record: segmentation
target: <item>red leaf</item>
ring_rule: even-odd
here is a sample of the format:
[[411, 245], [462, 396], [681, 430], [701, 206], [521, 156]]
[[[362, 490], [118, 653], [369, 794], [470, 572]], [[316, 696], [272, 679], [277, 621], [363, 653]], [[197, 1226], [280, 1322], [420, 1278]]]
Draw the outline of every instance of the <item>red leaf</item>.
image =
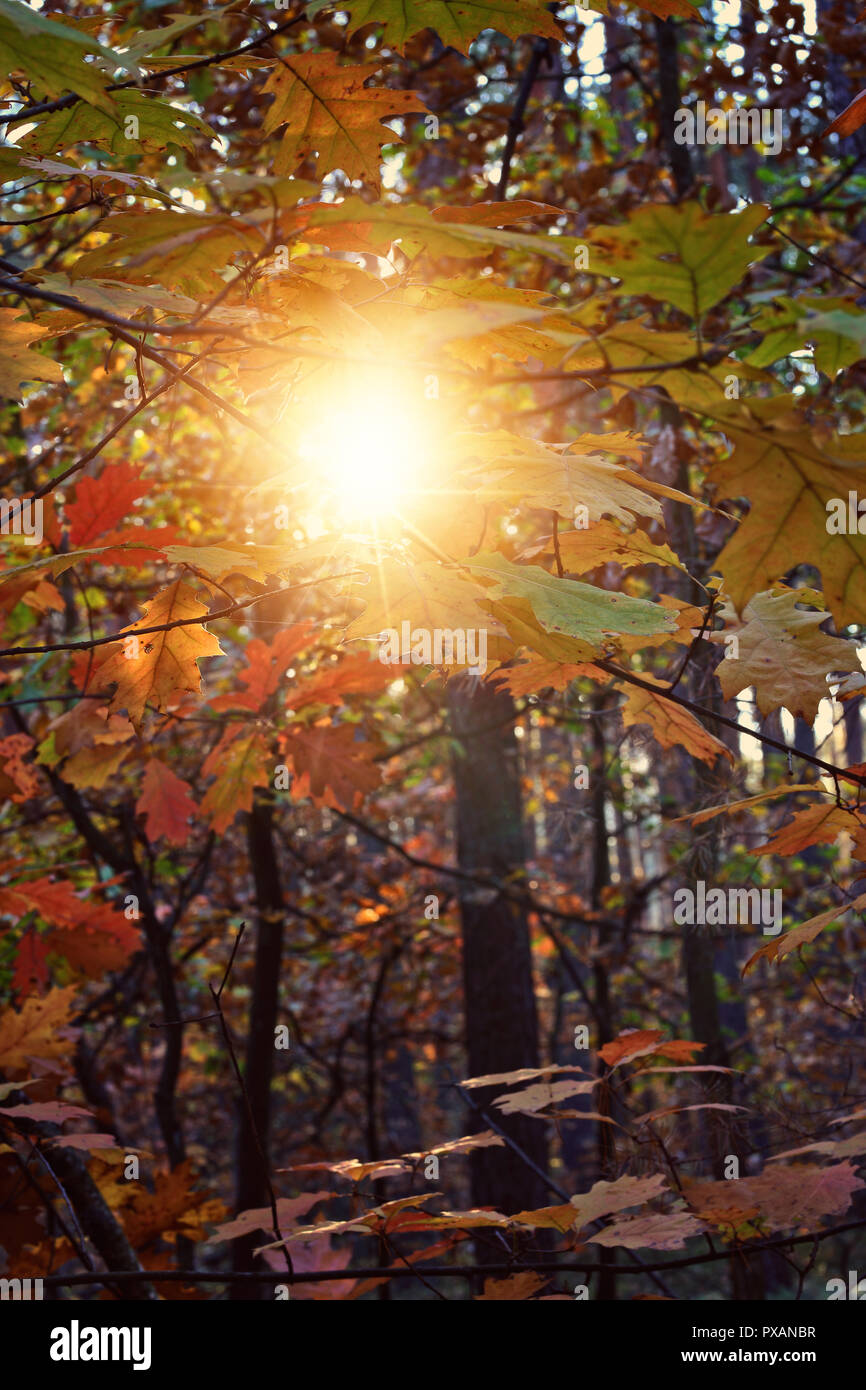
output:
[[136, 813], [145, 816], [145, 831], [151, 843], [163, 836], [172, 844], [183, 845], [188, 837], [188, 822], [190, 817], [195, 815], [198, 808], [191, 795], [190, 785], [178, 776], [165, 764], [154, 758], [149, 761], [145, 770], [141, 794], [136, 805]]
[[127, 462], [106, 466], [97, 479], [85, 476], [77, 484], [74, 500], [66, 507], [66, 517], [70, 530], [70, 544], [73, 549], [83, 548], [105, 533], [120, 520], [128, 515], [135, 501], [150, 490], [152, 483], [142, 482], [139, 472]]

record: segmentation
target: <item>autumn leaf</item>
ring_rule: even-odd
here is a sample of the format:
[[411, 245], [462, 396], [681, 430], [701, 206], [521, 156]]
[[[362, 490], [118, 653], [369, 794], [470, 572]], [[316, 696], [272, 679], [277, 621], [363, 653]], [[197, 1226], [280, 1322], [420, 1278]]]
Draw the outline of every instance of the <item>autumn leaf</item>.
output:
[[35, 1058], [55, 1071], [64, 1070], [70, 1047], [76, 1035], [70, 1026], [70, 1018], [77, 1005], [77, 991], [75, 985], [51, 990], [42, 997], [32, 996], [24, 1000], [20, 1010], [9, 1008], [0, 1013], [0, 1069], [7, 1072], [28, 1072]]
[[823, 132], [822, 138], [834, 133], [844, 137], [851, 135], [861, 128], [866, 121], [866, 90], [863, 90], [854, 98]]
[[300, 623], [278, 633], [270, 644], [254, 637], [246, 646], [245, 655], [248, 665], [239, 675], [239, 681], [248, 688], [215, 697], [211, 702], [212, 708], [219, 710], [242, 708], [257, 712], [261, 710], [267, 698], [276, 691], [281, 679], [294, 660], [310, 643], [312, 634], [308, 623]]
[[598, 1057], [612, 1068], [623, 1063], [658, 1051], [658, 1045], [664, 1037], [663, 1030], [635, 1030], [621, 1034], [618, 1038], [598, 1049]]
[[866, 826], [856, 810], [837, 805], [833, 802], [822, 802], [796, 812], [791, 820], [774, 834], [771, 839], [755, 848], [754, 853], [769, 853], [787, 855], [796, 854], [811, 845], [822, 843], [836, 843], [841, 835], [847, 833], [854, 837], [856, 846], [860, 851], [859, 857], [866, 857]]
[[59, 98], [66, 92], [72, 92], [99, 109], [110, 112], [114, 106], [113, 96], [106, 90], [109, 78], [100, 66], [85, 61], [86, 55], [108, 62], [110, 72], [120, 65], [134, 76], [140, 76], [137, 66], [70, 26], [57, 23], [37, 10], [16, 0], [0, 0], [0, 64], [6, 72], [23, 72], [48, 97]]
[[805, 426], [798, 431], [784, 420], [781, 427], [743, 425], [731, 420], [725, 425], [734, 445], [729, 457], [711, 467], [710, 478], [718, 499], [746, 497], [750, 508], [718, 556], [716, 566], [724, 577], [728, 595], [740, 613], [757, 592], [769, 590], [797, 566], [810, 563], [820, 570], [823, 594], [838, 626], [866, 619], [864, 572], [866, 542], [861, 534], [828, 530], [834, 499], [846, 500], [855, 480], [841, 440], [814, 441]]
[[224, 833], [239, 812], [252, 810], [254, 790], [273, 779], [274, 759], [264, 735], [256, 729], [250, 730], [229, 726], [202, 766], [202, 776], [216, 776], [215, 782], [207, 789], [201, 805], [201, 811], [218, 834]]
[[662, 1176], [658, 1174], [643, 1178], [624, 1176], [612, 1181], [603, 1180], [595, 1183], [588, 1193], [571, 1196], [570, 1203], [576, 1212], [575, 1226], [583, 1227], [600, 1218], [639, 1205], [665, 1193], [668, 1189]]
[[190, 785], [175, 774], [167, 765], [156, 758], [151, 758], [145, 769], [141, 794], [136, 804], [136, 813], [145, 816], [145, 829], [148, 839], [152, 842], [163, 837], [171, 844], [180, 845], [185, 843], [189, 834], [188, 820], [195, 815], [198, 809], [192, 797]]
[[626, 700], [622, 707], [622, 717], [626, 726], [648, 725], [655, 738], [664, 749], [682, 745], [693, 757], [712, 765], [721, 756], [734, 763], [732, 751], [720, 740], [708, 732], [695, 716], [671, 700], [665, 698], [662, 692], [667, 688], [664, 683], [642, 673], [642, 680], [659, 687], [660, 693], [617, 681], [617, 688], [626, 691]]
[[830, 1215], [841, 1215], [849, 1208], [854, 1193], [866, 1186], [848, 1162], [827, 1167], [805, 1164], [774, 1167], [754, 1176], [721, 1182], [686, 1179], [683, 1185], [685, 1197], [698, 1216], [722, 1227], [732, 1225], [732, 1218], [754, 1220], [763, 1229], [773, 1232], [804, 1226], [814, 1230], [815, 1223]]
[[274, 66], [264, 87], [264, 94], [275, 97], [265, 114], [263, 131], [268, 135], [283, 126], [287, 127], [273, 165], [277, 174], [291, 174], [306, 155], [316, 154], [318, 178], [339, 167], [351, 178], [361, 178], [378, 186], [381, 147], [400, 138], [381, 124], [383, 118], [426, 111], [426, 107], [417, 93], [368, 88], [363, 84], [378, 71], [377, 65], [342, 66], [336, 53], [298, 53]]
[[760, 959], [777, 962], [803, 945], [815, 940], [825, 927], [839, 920], [842, 915], [851, 910], [862, 911], [866, 908], [866, 892], [847, 903], [833, 907], [779, 936], [767, 942], [747, 960], [742, 971], [743, 976], [753, 969]]
[[[158, 711], [164, 710], [181, 694], [200, 691], [201, 683], [197, 662], [205, 657], [223, 654], [217, 639], [201, 625], [190, 621], [207, 616], [207, 609], [198, 602], [189, 586], [180, 579], [161, 592], [145, 608], [145, 616], [131, 626], [122, 630], [119, 640], [140, 636], [136, 642], [127, 643], [98, 667], [102, 684], [116, 683], [116, 690], [109, 707], [112, 712], [125, 709], [136, 731], [140, 733], [146, 705], [150, 704]], [[160, 625], [180, 624], [166, 631], [151, 633], [140, 630]]]
[[728, 655], [715, 669], [726, 699], [731, 699], [747, 687], [754, 687], [756, 704], [762, 715], [782, 706], [811, 723], [816, 717], [820, 701], [830, 695], [827, 678], [830, 673], [862, 671], [855, 644], [820, 632], [820, 626], [831, 616], [823, 611], [805, 611], [795, 605], [814, 602], [821, 597], [811, 590], [783, 589], [755, 594], [743, 611], [744, 626], [734, 633], [737, 642], [736, 655]]
[[293, 770], [292, 794], [294, 798], [311, 797], [316, 805], [337, 807], [349, 811], [358, 808], [367, 794], [377, 787], [381, 779], [380, 766], [372, 761], [375, 749], [357, 738], [354, 728], [347, 724], [335, 726], [323, 724], [307, 729], [297, 727], [283, 739], [283, 751]]
[[756, 203], [738, 212], [707, 214], [696, 201], [670, 205], [653, 205], [637, 209], [623, 226], [597, 226], [588, 237], [591, 273], [615, 276], [622, 281], [620, 292], [631, 295], [649, 295], [662, 302], [669, 303], [698, 321], [739, 283], [749, 266], [769, 255], [771, 247], [754, 245], [749, 239], [768, 217], [768, 208]]
[[487, 581], [491, 598], [514, 598], [526, 600], [544, 631], [567, 638], [573, 659], [589, 659], [606, 645], [609, 639], [618, 633], [649, 634], [672, 630], [674, 623], [672, 617], [660, 605], [551, 575], [537, 566], [516, 565], [498, 553], [487, 553], [464, 561], [464, 567]]
[[[535, 34], [554, 39], [561, 39], [561, 33], [543, 0], [463, 0], [456, 5], [443, 0], [353, 0], [346, 7], [350, 16], [347, 30], [349, 34], [370, 24], [382, 24], [384, 37], [389, 44], [399, 49], [414, 35], [428, 28], [436, 32], [444, 44], [466, 53], [477, 36], [485, 29], [494, 29], [513, 38], [526, 34]], [[312, 0], [306, 11], [312, 17], [322, 10], [336, 7], [333, 0]]]
[[104, 467], [98, 477], [84, 476], [78, 481], [73, 499], [65, 506], [65, 517], [69, 527], [70, 546], [75, 549], [85, 548], [129, 514], [136, 500], [148, 493], [153, 483], [143, 481], [139, 470], [125, 462]]
[[62, 383], [64, 379], [62, 367], [53, 359], [32, 351], [29, 345], [51, 335], [49, 331], [20, 316], [20, 310], [2, 308], [0, 312], [0, 338], [2, 342], [0, 349], [0, 395], [17, 400], [20, 396], [20, 386], [26, 382], [43, 381]]
[[706, 1227], [687, 1212], [664, 1214], [653, 1214], [631, 1218], [608, 1225], [594, 1235], [587, 1237], [588, 1242], [611, 1248], [670, 1250], [683, 1248], [687, 1240], [704, 1232]]

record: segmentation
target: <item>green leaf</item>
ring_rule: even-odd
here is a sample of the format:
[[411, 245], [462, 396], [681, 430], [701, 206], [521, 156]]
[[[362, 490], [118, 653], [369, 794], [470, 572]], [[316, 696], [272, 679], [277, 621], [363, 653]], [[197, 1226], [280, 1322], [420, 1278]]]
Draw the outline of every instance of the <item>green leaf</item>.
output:
[[618, 292], [630, 295], [646, 295], [679, 308], [697, 322], [741, 281], [750, 265], [770, 254], [772, 247], [755, 246], [748, 239], [768, 217], [769, 208], [755, 204], [738, 212], [707, 215], [696, 201], [676, 206], [665, 205], [640, 207], [623, 226], [599, 227], [587, 237], [589, 273], [618, 277], [622, 282]]
[[544, 631], [574, 639], [569, 651], [569, 659], [587, 659], [609, 644], [609, 638], [617, 634], [649, 635], [675, 629], [675, 617], [655, 604], [598, 588], [582, 582], [557, 577], [536, 566], [516, 565], [499, 553], [488, 553], [463, 561], [463, 567], [489, 582], [488, 594], [494, 598], [514, 598], [526, 600]]
[[[137, 66], [70, 26], [56, 23], [20, 0], [0, 0], [0, 65], [8, 72], [22, 72], [49, 98], [58, 98], [68, 92], [74, 92], [86, 102], [105, 111], [114, 110], [114, 98], [105, 89], [113, 80], [115, 68], [120, 67], [134, 76], [140, 76]], [[103, 67], [84, 61], [87, 55], [102, 59]]]

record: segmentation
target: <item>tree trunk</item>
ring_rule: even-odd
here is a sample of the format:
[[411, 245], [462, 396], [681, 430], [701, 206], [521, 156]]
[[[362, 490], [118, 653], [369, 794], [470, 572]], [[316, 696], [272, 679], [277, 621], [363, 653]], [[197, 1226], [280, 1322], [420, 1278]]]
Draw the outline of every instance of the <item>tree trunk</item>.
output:
[[[539, 1065], [536, 1005], [527, 914], [520, 905], [471, 884], [460, 884], [462, 926], [465, 1027], [468, 1071], [473, 1076]], [[451, 680], [447, 691], [452, 729], [461, 746], [454, 757], [458, 861], [461, 869], [517, 883], [525, 870], [517, 741], [510, 718], [515, 710], [510, 695], [480, 684], [474, 687], [461, 680]], [[549, 1200], [547, 1188], [537, 1173], [509, 1147], [491, 1147], [471, 1154], [472, 1199], [475, 1206], [491, 1206], [507, 1214], [543, 1205]], [[546, 1168], [546, 1142], [543, 1124], [520, 1115], [501, 1119], [501, 1127], [539, 1168]], [[473, 1092], [482, 1107], [488, 1092]]]

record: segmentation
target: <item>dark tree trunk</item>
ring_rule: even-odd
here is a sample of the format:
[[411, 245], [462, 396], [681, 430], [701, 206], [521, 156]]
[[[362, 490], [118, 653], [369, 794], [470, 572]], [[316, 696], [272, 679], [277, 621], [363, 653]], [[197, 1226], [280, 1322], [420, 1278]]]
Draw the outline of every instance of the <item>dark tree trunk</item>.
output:
[[[279, 983], [283, 936], [283, 898], [270, 803], [258, 796], [248, 817], [247, 832], [250, 865], [254, 882], [257, 913], [256, 948], [244, 1075], [253, 1121], [263, 1153], [267, 1156], [270, 1125], [271, 1087], [275, 1055], [275, 1029], [278, 1022]], [[266, 1174], [245, 1105], [240, 1103], [236, 1174], [236, 1210], [265, 1206], [267, 1194]], [[259, 1233], [234, 1242], [233, 1259], [234, 1270], [250, 1270], [258, 1265], [251, 1251], [262, 1241]], [[268, 1296], [266, 1287], [237, 1285], [235, 1295], [237, 1299], [257, 1299]]]
[[[528, 921], [522, 906], [466, 883], [460, 887], [467, 1066], [473, 1076], [539, 1065], [536, 1009]], [[513, 702], [508, 694], [483, 685], [472, 687], [462, 680], [449, 683], [448, 698], [452, 728], [461, 745], [454, 758], [458, 859], [461, 869], [517, 883], [525, 867], [517, 741], [512, 730]], [[540, 1177], [510, 1147], [479, 1149], [471, 1158], [473, 1204], [493, 1207], [508, 1214], [546, 1204], [550, 1196]], [[546, 1142], [543, 1124], [526, 1116], [503, 1118], [501, 1127], [539, 1168], [546, 1168]], [[473, 1092], [481, 1106], [490, 1093], [484, 1090]]]

